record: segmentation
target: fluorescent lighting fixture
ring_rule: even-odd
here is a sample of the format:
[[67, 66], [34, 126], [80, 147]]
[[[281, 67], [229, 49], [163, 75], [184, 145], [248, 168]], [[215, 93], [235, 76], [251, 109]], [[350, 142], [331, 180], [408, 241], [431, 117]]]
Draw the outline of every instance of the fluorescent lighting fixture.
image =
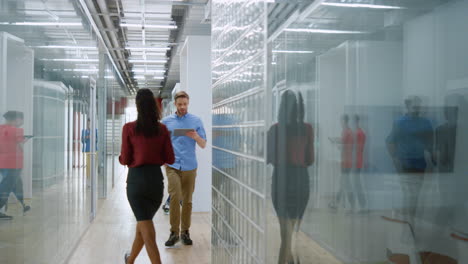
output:
[[164, 73], [167, 71], [163, 70], [152, 70], [136, 69], [131, 70], [135, 73], [145, 73], [149, 74], [154, 73]]
[[33, 46], [33, 48], [51, 49], [72, 49], [93, 50], [97, 49], [97, 47], [89, 46], [68, 46], [54, 45], [50, 45], [48, 46]]
[[98, 69], [49, 69], [52, 71], [56, 71], [73, 72], [98, 72]]
[[361, 8], [380, 9], [406, 9], [408, 8], [400, 6], [382, 5], [367, 4], [355, 3], [333, 3], [325, 2], [321, 5], [327, 6], [342, 7]]
[[368, 32], [360, 31], [354, 31], [342, 30], [338, 30], [318, 29], [309, 29], [305, 28], [301, 29], [293, 28], [295, 29], [286, 29], [283, 31], [290, 32], [310, 33], [329, 34], [364, 34]]
[[140, 80], [145, 80], [146, 78], [146, 77], [142, 75], [141, 75], [134, 76], [135, 79]]
[[81, 76], [81, 78], [88, 79], [90, 77], [88, 76]]
[[135, 24], [125, 23], [121, 23], [120, 25], [121, 27], [136, 28], [142, 28], [144, 27], [146, 29], [177, 29], [177, 26], [175, 25], [157, 25], [145, 24], [144, 26], [141, 24]]
[[[164, 12], [160, 12], [162, 13], [153, 14], [149, 13], [145, 13], [145, 18], [153, 18], [166, 19], [171, 16], [171, 12], [166, 13]], [[141, 12], [125, 12], [125, 17], [129, 18], [132, 17], [140, 18], [141, 20]]]
[[27, 26], [80, 26], [81, 28], [82, 24], [81, 22], [1, 22], [0, 25], [8, 25]]
[[274, 50], [271, 52], [276, 53], [284, 53], [301, 54], [311, 54], [315, 52], [311, 51], [302, 51], [286, 50]]
[[98, 72], [98, 69], [73, 69], [74, 72]]
[[129, 62], [132, 63], [165, 63], [168, 61], [166, 60], [146, 60], [134, 59], [130, 59]]
[[153, 79], [158, 80], [162, 80], [166, 77], [162, 77], [156, 76], [158, 77], [154, 77]]
[[84, 59], [76, 58], [78, 59], [66, 58], [64, 59], [40, 59], [43, 61], [47, 61], [64, 62], [97, 62], [100, 60], [96, 59]]
[[166, 51], [170, 49], [169, 47], [125, 47], [125, 49], [132, 50], [138, 50], [145, 51], [143, 50], [147, 51], [145, 50], [152, 51]]
[[[146, 55], [149, 56], [153, 56], [157, 57], [160, 56], [158, 57], [164, 56], [162, 57], [166, 56], [166, 53], [160, 53], [150, 52], [146, 52], [145, 56]], [[144, 51], [142, 51], [136, 52], [136, 51], [131, 54], [134, 55], [142, 56]]]
[[105, 79], [113, 79], [115, 77], [111, 76], [104, 76]]

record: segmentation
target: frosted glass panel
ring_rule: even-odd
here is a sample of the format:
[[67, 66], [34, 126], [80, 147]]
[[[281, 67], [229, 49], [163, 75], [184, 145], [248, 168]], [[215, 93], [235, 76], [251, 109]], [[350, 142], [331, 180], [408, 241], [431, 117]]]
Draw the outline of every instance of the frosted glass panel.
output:
[[463, 188], [468, 182], [465, 176], [468, 123], [468, 30], [468, 0], [438, 1], [397, 1], [319, 0], [309, 1], [212, 1], [213, 129], [213, 263], [382, 263], [404, 261], [408, 263], [467, 263], [467, 196]]
[[[112, 148], [107, 152], [107, 139], [113, 136], [106, 133], [107, 113], [112, 114], [112, 103], [121, 99], [121, 85], [113, 78], [114, 72], [104, 54], [99, 54], [96, 39], [77, 1], [36, 1], [32, 0], [16, 1], [0, 0], [0, 172], [0, 263], [64, 263], [91, 222], [91, 183], [86, 168], [95, 169], [98, 173], [99, 194], [103, 197], [112, 186], [111, 161], [107, 165], [107, 155], [113, 155]], [[87, 127], [87, 118], [101, 121], [97, 127], [102, 136], [98, 141], [101, 152], [98, 159], [99, 167], [91, 168], [86, 158], [82, 133]], [[97, 86], [106, 93], [99, 94], [98, 99], [100, 117], [89, 116], [90, 100], [90, 79], [97, 79]], [[116, 119], [123, 114], [124, 103], [115, 113]], [[117, 129], [113, 135], [121, 135]], [[68, 26], [68, 22], [73, 22], [74, 26]]]

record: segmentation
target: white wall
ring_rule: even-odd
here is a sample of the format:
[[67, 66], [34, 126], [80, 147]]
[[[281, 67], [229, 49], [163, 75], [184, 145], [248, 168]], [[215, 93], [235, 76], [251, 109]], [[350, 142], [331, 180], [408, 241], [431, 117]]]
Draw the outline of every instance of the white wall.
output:
[[211, 80], [211, 36], [188, 36], [181, 52], [180, 72], [181, 80], [181, 90], [185, 90], [189, 94], [190, 98], [189, 112], [201, 118], [207, 135], [208, 143], [206, 149], [197, 148], [198, 170], [195, 191], [193, 198], [193, 212], [207, 212], [211, 211], [211, 186], [212, 172], [211, 174], [212, 158], [211, 142], [212, 136], [212, 119], [211, 115], [212, 103]]

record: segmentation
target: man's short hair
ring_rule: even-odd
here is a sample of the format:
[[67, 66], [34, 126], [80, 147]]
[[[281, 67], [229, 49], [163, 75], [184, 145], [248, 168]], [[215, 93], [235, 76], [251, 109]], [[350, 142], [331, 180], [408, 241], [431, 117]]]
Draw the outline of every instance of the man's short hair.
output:
[[19, 119], [24, 119], [24, 115], [23, 112], [17, 111], [8, 111], [2, 116], [8, 121], [13, 121]]
[[180, 91], [176, 93], [174, 97], [174, 101], [175, 101], [180, 98], [184, 98], [189, 99], [189, 95], [184, 91]]

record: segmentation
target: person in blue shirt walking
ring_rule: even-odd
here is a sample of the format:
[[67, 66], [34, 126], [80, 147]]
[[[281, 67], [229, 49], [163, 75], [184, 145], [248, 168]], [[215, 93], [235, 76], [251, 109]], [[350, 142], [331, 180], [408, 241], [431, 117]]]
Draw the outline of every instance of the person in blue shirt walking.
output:
[[[87, 186], [90, 186], [91, 162], [91, 156], [97, 154], [91, 152], [91, 143], [90, 124], [90, 120], [88, 117], [87, 122], [87, 128], [82, 130], [81, 139], [81, 141], [83, 145], [82, 152], [85, 153], [86, 161], [86, 170]], [[96, 151], [97, 149], [97, 130], [96, 128]], [[96, 162], [95, 164], [97, 164], [97, 155], [95, 158]]]
[[[170, 236], [165, 245], [168, 246], [173, 246], [178, 242], [180, 237], [185, 245], [192, 245], [193, 243], [190, 237], [189, 230], [191, 224], [192, 202], [192, 197], [194, 190], [198, 164], [196, 157], [196, 145], [202, 148], [206, 148], [206, 134], [201, 119], [194, 115], [188, 113], [189, 100], [189, 96], [185, 91], [181, 91], [175, 94], [174, 100], [177, 112], [163, 119], [162, 122], [168, 129], [171, 133], [171, 138], [175, 155], [175, 162], [170, 165], [166, 165], [166, 173], [168, 180], [168, 190], [171, 198], [170, 203], [170, 219], [171, 231]], [[193, 129], [193, 131], [185, 133], [185, 136], [175, 136], [174, 129]], [[182, 201], [182, 213], [178, 201]]]
[[424, 180], [424, 176], [428, 165], [425, 156], [426, 151], [431, 157], [431, 162], [435, 165], [433, 148], [434, 136], [434, 131], [430, 120], [421, 116], [421, 99], [416, 96], [411, 96], [404, 101], [407, 109], [407, 113], [395, 121], [391, 132], [386, 141], [389, 153], [392, 158], [396, 170], [400, 175], [401, 184], [403, 196], [402, 212], [410, 221], [414, 223], [417, 209], [419, 194]]

